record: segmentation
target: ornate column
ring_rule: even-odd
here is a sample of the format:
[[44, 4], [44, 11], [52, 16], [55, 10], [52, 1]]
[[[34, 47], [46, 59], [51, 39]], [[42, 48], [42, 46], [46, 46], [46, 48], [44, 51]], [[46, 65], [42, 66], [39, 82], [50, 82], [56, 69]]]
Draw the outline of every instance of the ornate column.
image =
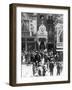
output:
[[53, 49], [54, 51], [54, 29], [55, 31], [54, 27], [54, 23], [53, 16], [51, 15], [49, 16], [48, 17], [47, 23], [48, 29], [48, 49]]
[[25, 51], [27, 51], [27, 38], [25, 38]]

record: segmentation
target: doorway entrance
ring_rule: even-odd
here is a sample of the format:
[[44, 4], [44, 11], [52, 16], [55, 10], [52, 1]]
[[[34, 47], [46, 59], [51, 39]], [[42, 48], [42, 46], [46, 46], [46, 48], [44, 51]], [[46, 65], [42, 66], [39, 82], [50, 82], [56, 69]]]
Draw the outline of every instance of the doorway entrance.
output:
[[44, 50], [45, 48], [45, 46], [44, 41], [41, 41], [40, 44], [40, 48], [39, 46], [40, 50]]

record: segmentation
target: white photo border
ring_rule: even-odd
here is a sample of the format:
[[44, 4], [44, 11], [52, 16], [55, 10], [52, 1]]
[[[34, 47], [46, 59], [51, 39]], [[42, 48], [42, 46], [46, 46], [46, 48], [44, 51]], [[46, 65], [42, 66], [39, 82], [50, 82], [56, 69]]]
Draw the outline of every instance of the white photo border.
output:
[[[16, 35], [16, 45], [17, 43], [16, 49], [16, 53], [17, 51], [16, 56], [16, 81], [17, 85], [19, 83], [30, 83], [43, 82], [47, 82], [62, 81], [67, 81], [68, 79], [68, 10], [63, 9], [59, 9], [45, 8], [41, 8], [27, 7], [17, 7], [16, 10], [16, 32], [17, 30]], [[63, 69], [63, 75], [61, 76], [54, 76], [50, 77], [52, 76], [48, 77], [38, 77], [40, 78], [36, 77], [34, 77], [30, 78], [32, 77], [28, 78], [21, 78], [21, 12], [37, 13], [43, 13], [47, 14], [45, 13], [56, 14], [63, 14], [64, 18], [63, 16], [63, 64], [64, 62]]]

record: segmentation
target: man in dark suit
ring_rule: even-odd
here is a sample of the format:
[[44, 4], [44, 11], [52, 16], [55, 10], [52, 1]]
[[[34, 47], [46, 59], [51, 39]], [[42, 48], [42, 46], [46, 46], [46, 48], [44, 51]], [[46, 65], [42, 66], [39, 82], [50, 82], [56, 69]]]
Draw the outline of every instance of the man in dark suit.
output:
[[34, 58], [33, 59], [33, 74], [34, 76], [36, 72], [40, 61], [40, 56], [38, 52], [36, 52], [36, 54]]
[[40, 58], [39, 52], [37, 52], [37, 54], [35, 56], [35, 61], [36, 65], [41, 61]]
[[51, 77], [53, 75], [54, 63], [52, 62], [50, 62], [49, 66], [50, 72]]

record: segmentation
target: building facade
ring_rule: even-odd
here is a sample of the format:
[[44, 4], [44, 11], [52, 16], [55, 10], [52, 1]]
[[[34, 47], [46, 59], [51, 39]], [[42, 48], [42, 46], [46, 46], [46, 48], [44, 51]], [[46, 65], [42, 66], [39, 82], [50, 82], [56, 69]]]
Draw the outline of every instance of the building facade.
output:
[[22, 32], [21, 33], [22, 37], [21, 38], [22, 42], [21, 46], [22, 44], [22, 51], [37, 50], [43, 49], [43, 50], [47, 49], [47, 51], [52, 50], [54, 51], [52, 52], [57, 52], [55, 51], [60, 49], [59, 48], [63, 49], [63, 35], [62, 37], [63, 29], [63, 23], [62, 21], [61, 23], [62, 19], [61, 20], [62, 16], [50, 14], [46, 14], [30, 13], [21, 13], [21, 22], [22, 26], [21, 28]]

